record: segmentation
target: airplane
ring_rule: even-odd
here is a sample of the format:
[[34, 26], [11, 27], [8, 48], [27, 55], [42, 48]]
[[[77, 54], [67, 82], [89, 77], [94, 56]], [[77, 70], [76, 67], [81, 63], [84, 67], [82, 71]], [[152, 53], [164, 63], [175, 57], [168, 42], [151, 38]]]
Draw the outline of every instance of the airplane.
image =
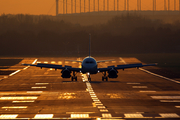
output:
[[[64, 68], [62, 65], [50, 64], [39, 63], [35, 65], [33, 64], [24, 64], [22, 65], [29, 66], [34, 66], [42, 68], [52, 68], [56, 70], [58, 69], [62, 69], [61, 73], [62, 73], [61, 77], [64, 78], [71, 78], [71, 81], [75, 80], [76, 81], [77, 81], [77, 77], [76, 74], [80, 72], [84, 74], [87, 73], [88, 77], [88, 81], [91, 81], [91, 74], [96, 74], [100, 72], [104, 73], [103, 74], [102, 79], [103, 82], [104, 80], [108, 81], [108, 78], [117, 78], [118, 76], [118, 70], [121, 69], [123, 70], [129, 68], [137, 68], [147, 66], [155, 66], [158, 64], [144, 64], [144, 65], [141, 63], [133, 64], [129, 64], [113, 66], [109, 66], [105, 68], [98, 68], [98, 63], [102, 62], [111, 61], [115, 61], [113, 60], [106, 60], [96, 61], [95, 58], [91, 57], [91, 49], [90, 51], [91, 45], [91, 34], [89, 34], [89, 56], [83, 59], [83, 61], [73, 60], [67, 60], [65, 61], [80, 62], [81, 64], [81, 68], [73, 68], [75, 67], [65, 65]], [[72, 72], [72, 77], [71, 75]], [[107, 74], [108, 72], [108, 76]]]

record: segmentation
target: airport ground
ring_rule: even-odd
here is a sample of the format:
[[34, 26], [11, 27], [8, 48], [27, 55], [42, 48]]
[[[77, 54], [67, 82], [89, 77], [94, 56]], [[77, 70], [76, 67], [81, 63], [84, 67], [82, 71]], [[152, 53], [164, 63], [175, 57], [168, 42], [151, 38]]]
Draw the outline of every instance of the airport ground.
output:
[[[92, 119], [97, 120], [104, 119], [117, 120], [122, 119], [126, 120], [131, 119], [161, 119], [165, 120], [174, 119], [180, 119], [180, 95], [179, 90], [180, 90], [178, 78], [168, 78], [151, 72], [151, 70], [158, 70], [158, 67], [147, 67], [139, 69], [134, 68], [122, 70], [119, 69], [118, 78], [114, 79], [110, 79], [106, 83], [101, 80], [103, 74], [99, 73], [91, 76], [92, 82], [88, 82], [86, 74], [77, 73], [78, 80], [77, 82], [61, 78], [60, 70], [49, 69], [45, 68], [41, 69], [36, 67], [22, 66], [21, 63], [33, 63], [34, 61], [37, 63], [46, 63], [68, 65], [79, 68], [80, 64], [75, 62], [68, 62], [63, 60], [67, 59], [82, 60], [84, 57], [75, 58], [77, 57], [60, 57], [52, 58], [54, 57], [24, 58], [20, 57], [16, 59], [17, 64], [9, 66], [6, 70], [12, 71], [11, 73], [1, 74], [0, 77], [0, 119], [28, 119], [26, 120], [35, 119]], [[117, 65], [141, 62], [137, 58], [131, 57], [96, 57], [97, 60], [109, 59], [113, 59], [116, 61], [101, 63], [98, 67], [105, 67], [113, 65]], [[0, 58], [3, 59], [10, 59], [8, 58]]]

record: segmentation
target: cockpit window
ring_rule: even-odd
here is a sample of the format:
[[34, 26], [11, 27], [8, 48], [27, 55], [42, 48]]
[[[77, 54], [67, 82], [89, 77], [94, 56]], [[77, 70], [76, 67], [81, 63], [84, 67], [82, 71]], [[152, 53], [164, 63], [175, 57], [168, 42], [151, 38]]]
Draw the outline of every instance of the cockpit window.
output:
[[92, 63], [94, 62], [92, 61], [86, 61], [87, 64]]

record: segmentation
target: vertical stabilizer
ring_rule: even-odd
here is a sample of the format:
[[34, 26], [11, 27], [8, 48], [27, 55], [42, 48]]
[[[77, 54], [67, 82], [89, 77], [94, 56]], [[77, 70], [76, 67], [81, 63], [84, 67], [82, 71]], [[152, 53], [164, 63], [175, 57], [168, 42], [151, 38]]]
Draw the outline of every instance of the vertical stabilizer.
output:
[[91, 34], [89, 34], [89, 58], [91, 55]]

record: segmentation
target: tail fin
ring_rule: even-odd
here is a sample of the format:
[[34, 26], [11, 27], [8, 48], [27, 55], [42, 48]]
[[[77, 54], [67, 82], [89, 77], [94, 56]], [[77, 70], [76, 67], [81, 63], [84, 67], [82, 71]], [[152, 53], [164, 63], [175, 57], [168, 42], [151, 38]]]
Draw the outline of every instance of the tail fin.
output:
[[89, 58], [91, 55], [91, 34], [89, 34]]

